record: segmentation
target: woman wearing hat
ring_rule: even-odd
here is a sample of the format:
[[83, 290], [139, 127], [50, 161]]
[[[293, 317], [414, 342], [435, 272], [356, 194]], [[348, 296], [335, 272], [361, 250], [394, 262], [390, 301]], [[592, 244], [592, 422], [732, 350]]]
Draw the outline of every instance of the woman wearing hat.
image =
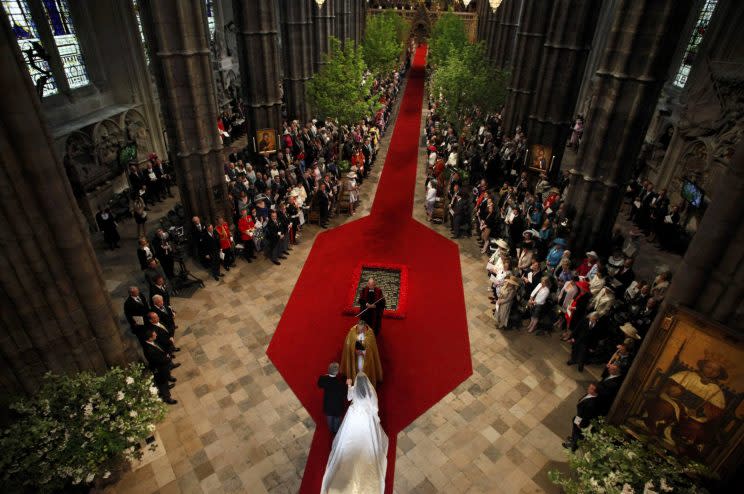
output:
[[349, 214], [350, 216], [354, 214], [356, 205], [359, 199], [358, 192], [358, 188], [356, 184], [356, 173], [349, 171], [346, 176], [347, 180], [345, 184], [345, 187], [349, 194]]
[[511, 275], [504, 282], [499, 291], [499, 294], [494, 311], [496, 326], [499, 329], [508, 329], [509, 323], [509, 319], [512, 305], [520, 285], [519, 279], [515, 276]]

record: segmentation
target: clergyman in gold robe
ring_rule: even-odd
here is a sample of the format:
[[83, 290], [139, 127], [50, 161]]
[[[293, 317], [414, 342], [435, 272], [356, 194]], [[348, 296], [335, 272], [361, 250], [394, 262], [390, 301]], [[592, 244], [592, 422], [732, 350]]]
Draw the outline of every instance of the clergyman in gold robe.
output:
[[342, 353], [341, 366], [341, 373], [353, 381], [359, 371], [364, 371], [372, 385], [376, 387], [377, 383], [383, 380], [382, 368], [375, 336], [371, 327], [366, 324], [364, 320], [359, 320], [359, 322], [351, 328], [346, 336]]

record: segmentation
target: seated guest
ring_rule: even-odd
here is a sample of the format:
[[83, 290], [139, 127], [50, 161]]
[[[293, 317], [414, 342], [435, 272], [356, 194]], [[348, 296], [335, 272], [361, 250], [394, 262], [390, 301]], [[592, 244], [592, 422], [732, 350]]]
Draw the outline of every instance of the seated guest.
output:
[[539, 322], [540, 318], [544, 315], [548, 298], [550, 294], [550, 278], [544, 275], [540, 280], [539, 284], [532, 290], [528, 303], [528, 307], [532, 310], [530, 318], [530, 322], [528, 328], [528, 333], [531, 333], [535, 331]]
[[246, 261], [250, 263], [255, 257], [255, 245], [253, 239], [255, 224], [252, 217], [247, 209], [241, 210], [241, 216], [238, 222], [238, 230], [240, 233], [240, 239], [243, 246], [243, 255]]

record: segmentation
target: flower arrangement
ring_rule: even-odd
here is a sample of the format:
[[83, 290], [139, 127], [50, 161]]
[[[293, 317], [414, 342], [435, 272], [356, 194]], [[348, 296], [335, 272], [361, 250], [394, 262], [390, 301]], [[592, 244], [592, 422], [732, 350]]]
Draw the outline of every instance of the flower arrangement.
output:
[[704, 465], [670, 455], [663, 451], [649, 448], [648, 443], [634, 439], [618, 428], [605, 423], [603, 419], [599, 419], [588, 429], [584, 431], [584, 439], [579, 442], [580, 449], [575, 452], [569, 452], [569, 465], [572, 475], [567, 476], [553, 469], [547, 474], [553, 483], [560, 486], [566, 494], [653, 494], [670, 492], [686, 494], [703, 494], [710, 491], [698, 485], [697, 481], [704, 477], [714, 477]]
[[351, 169], [351, 165], [350, 161], [346, 160], [340, 160], [338, 163], [338, 169], [340, 173], [346, 173]]
[[155, 424], [165, 417], [165, 404], [159, 399], [150, 373], [138, 362], [124, 368], [113, 368], [100, 376], [85, 371], [71, 376], [47, 374], [37, 394], [33, 397], [19, 400], [10, 406], [14, 419], [10, 426], [0, 432], [0, 470], [4, 483], [19, 490], [30, 490], [34, 492], [51, 492], [71, 485], [90, 484], [97, 478], [106, 479], [111, 475], [111, 469], [125, 460], [139, 459], [143, 452], [135, 446], [155, 430]]

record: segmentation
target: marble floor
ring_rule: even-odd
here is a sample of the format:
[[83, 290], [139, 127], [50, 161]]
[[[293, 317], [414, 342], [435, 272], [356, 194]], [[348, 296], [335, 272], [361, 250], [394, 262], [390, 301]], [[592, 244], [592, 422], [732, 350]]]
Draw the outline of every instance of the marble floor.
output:
[[[301, 242], [279, 267], [264, 259], [250, 264], [242, 262], [217, 283], [201, 269], [194, 268], [207, 285], [188, 298], [173, 298], [178, 315], [179, 368], [173, 373], [179, 380], [172, 394], [180, 403], [169, 408], [168, 416], [158, 427], [166, 455], [123, 477], [105, 492], [121, 494], [236, 492], [257, 493], [297, 493], [315, 425], [264, 353], [319, 228], [306, 225]], [[395, 493], [525, 493], [558, 492], [546, 477], [550, 468], [566, 468], [562, 439], [569, 433], [576, 402], [587, 382], [598, 375], [599, 369], [589, 367], [583, 374], [565, 364], [569, 348], [556, 335], [540, 337], [521, 331], [502, 332], [494, 328], [486, 291], [485, 258], [479, 253], [474, 239], [459, 240], [474, 374], [402, 432], [398, 439]], [[113, 252], [97, 250], [115, 305], [123, 302], [128, 284], [142, 283], [136, 260], [134, 225], [122, 224], [123, 249]], [[363, 184], [362, 204], [356, 216], [367, 214], [375, 192], [391, 131], [387, 132], [373, 175]], [[414, 217], [446, 236], [446, 227], [426, 223], [423, 207], [425, 167], [423, 147], [421, 151]], [[166, 211], [168, 204], [153, 210], [153, 217]], [[348, 220], [346, 216], [333, 219], [334, 226]]]

